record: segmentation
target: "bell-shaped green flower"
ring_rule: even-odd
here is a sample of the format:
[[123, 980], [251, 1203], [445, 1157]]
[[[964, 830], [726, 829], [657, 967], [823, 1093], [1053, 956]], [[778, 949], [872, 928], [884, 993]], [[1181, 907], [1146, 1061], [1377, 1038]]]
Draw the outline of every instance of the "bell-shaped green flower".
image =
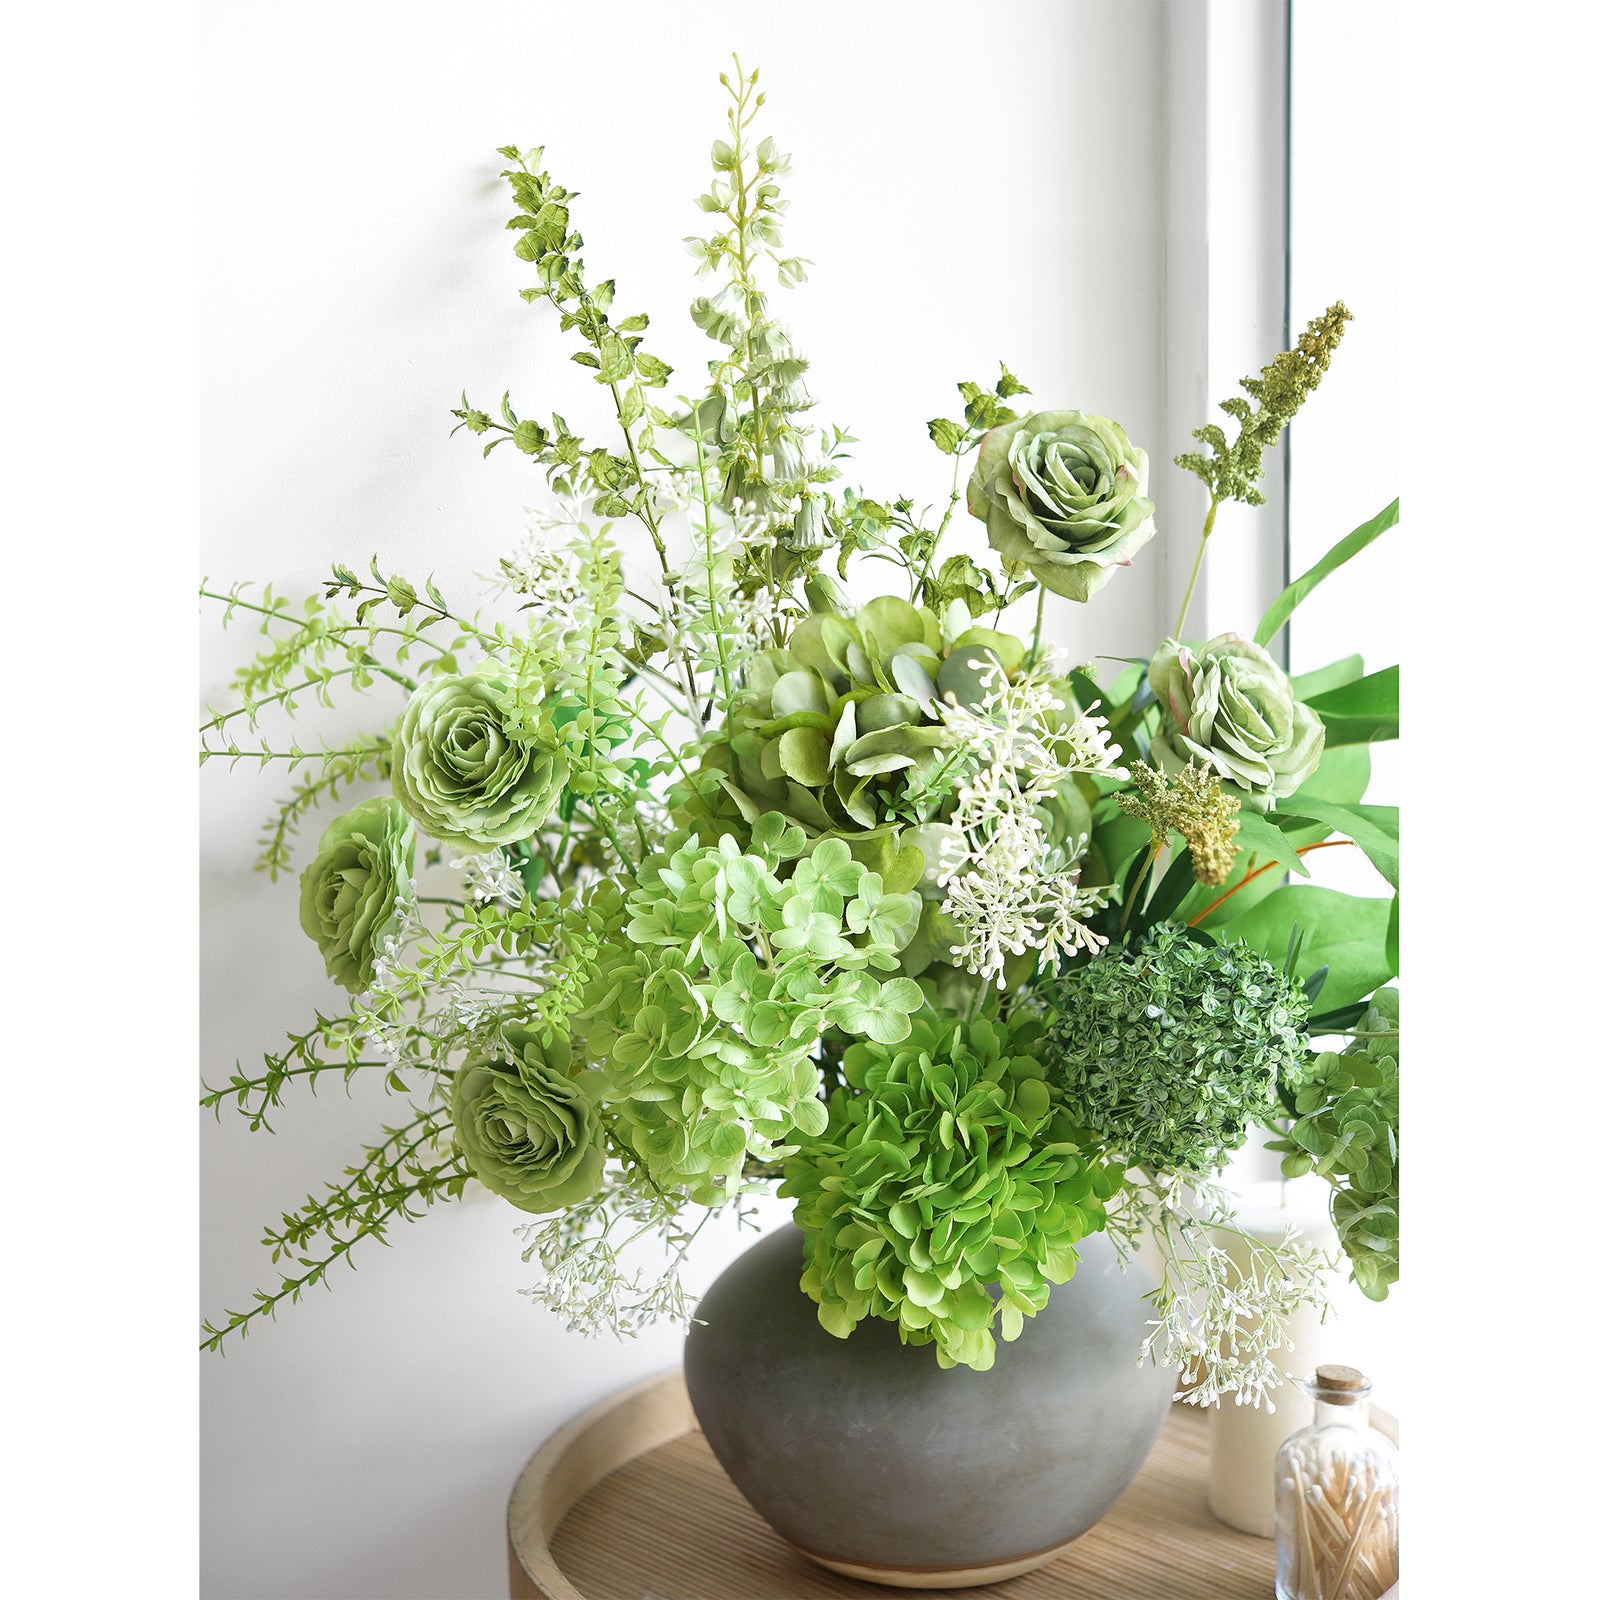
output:
[[1260, 813], [1273, 809], [1277, 800], [1292, 794], [1315, 769], [1324, 747], [1325, 729], [1316, 713], [1297, 699], [1287, 676], [1261, 647], [1230, 632], [1194, 649], [1169, 639], [1150, 661], [1149, 686], [1162, 709], [1163, 732], [1151, 741], [1152, 755], [1169, 771], [1181, 770], [1193, 758], [1207, 765], [1240, 792], [1244, 804]]
[[990, 545], [1006, 558], [1026, 566], [1046, 588], [1069, 598], [1085, 602], [1155, 534], [1152, 502], [1146, 497], [1148, 457], [1133, 447], [1117, 422], [1075, 410], [1041, 411], [990, 430], [982, 440], [967, 492], [968, 511], [987, 524]]
[[569, 774], [567, 758], [558, 751], [513, 735], [510, 729], [513, 679], [503, 670], [488, 666], [472, 674], [434, 678], [415, 691], [402, 717], [393, 743], [392, 770], [396, 796], [421, 828], [442, 843], [469, 855], [528, 838], [553, 810]]
[[571, 1076], [572, 1051], [567, 1039], [513, 1024], [504, 1027], [503, 1036], [512, 1056], [511, 1063], [487, 1057], [470, 1058], [455, 1073], [451, 1107], [456, 1145], [467, 1167], [484, 1186], [523, 1210], [538, 1213], [560, 1210], [592, 1195], [601, 1183], [604, 1161], [598, 1115], [584, 1080]]
[[413, 895], [414, 833], [410, 819], [391, 797], [368, 800], [333, 820], [320, 839], [318, 854], [301, 875], [300, 925], [320, 948], [330, 977], [354, 993], [371, 985], [375, 961], [386, 939], [398, 929]]

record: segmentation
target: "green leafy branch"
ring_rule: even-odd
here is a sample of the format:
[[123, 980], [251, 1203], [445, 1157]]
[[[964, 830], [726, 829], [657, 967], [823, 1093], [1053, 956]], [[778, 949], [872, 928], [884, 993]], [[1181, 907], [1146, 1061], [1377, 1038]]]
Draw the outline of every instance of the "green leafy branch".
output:
[[369, 747], [327, 758], [319, 775], [299, 782], [263, 826], [255, 869], [266, 872], [271, 880], [292, 869], [290, 846], [307, 816], [326, 801], [336, 801], [343, 789], [360, 782], [388, 778], [390, 749], [386, 746], [376, 749]]
[[364, 1239], [385, 1240], [387, 1229], [396, 1220], [415, 1221], [438, 1201], [459, 1198], [470, 1175], [454, 1153], [441, 1157], [432, 1152], [449, 1125], [445, 1111], [432, 1108], [400, 1128], [385, 1128], [382, 1142], [364, 1148], [364, 1160], [345, 1169], [345, 1182], [329, 1185], [323, 1197], [310, 1196], [298, 1211], [283, 1214], [279, 1227], [266, 1229], [263, 1240], [276, 1264], [288, 1259], [305, 1271], [281, 1274], [278, 1289], [252, 1291], [253, 1304], [245, 1310], [226, 1310], [220, 1327], [207, 1319], [201, 1348], [219, 1353], [228, 1334], [248, 1335], [251, 1324], [263, 1315], [275, 1318], [278, 1306], [286, 1300], [295, 1304], [305, 1290], [325, 1280], [328, 1270]]
[[670, 594], [673, 584], [658, 511], [640, 459], [644, 454], [665, 467], [672, 464], [654, 445], [654, 428], [671, 425], [671, 418], [648, 398], [648, 391], [664, 386], [673, 368], [640, 347], [649, 318], [641, 312], [613, 324], [609, 314], [616, 286], [610, 279], [590, 289], [579, 255], [584, 240], [570, 225], [570, 201], [576, 197], [541, 169], [543, 147], [524, 152], [507, 145], [498, 152], [517, 165], [503, 171], [519, 209], [506, 226], [519, 233], [514, 253], [536, 266], [540, 284], [520, 292], [528, 303], [547, 298], [559, 313], [562, 332], [576, 329], [588, 347], [573, 354], [611, 394], [627, 451], [624, 457], [599, 446], [583, 454], [582, 443], [557, 416], [553, 428], [515, 417], [506, 394], [501, 403], [502, 425], [466, 401], [453, 413], [471, 433], [498, 432], [501, 437], [485, 446], [485, 454], [509, 437], [521, 451], [541, 461], [570, 488], [581, 486], [596, 497], [596, 512], [603, 516], [636, 516], [651, 535]]
[[991, 429], [1016, 420], [1018, 413], [1004, 403], [1011, 397], [1032, 392], [1001, 363], [1000, 377], [992, 391], [970, 380], [957, 385], [964, 402], [962, 423], [939, 417], [927, 423], [930, 439], [941, 452], [954, 457], [952, 484], [946, 508], [936, 531], [914, 529], [899, 541], [910, 562], [921, 569], [912, 597], [914, 603], [929, 603], [941, 611], [953, 599], [962, 599], [975, 616], [1000, 607], [1037, 586], [1029, 581], [1003, 598], [994, 586], [993, 574], [963, 557], [953, 557], [944, 564], [936, 581], [932, 576], [932, 561], [960, 499], [961, 462]]
[[[200, 1105], [220, 1119], [223, 1104], [232, 1099], [236, 1111], [247, 1120], [250, 1131], [273, 1131], [266, 1113], [282, 1105], [284, 1089], [292, 1082], [303, 1081], [314, 1091], [318, 1079], [330, 1071], [339, 1073], [346, 1086], [359, 1070], [388, 1069], [387, 1087], [393, 1092], [410, 1092], [392, 1062], [361, 1059], [366, 1046], [361, 1020], [350, 1017], [329, 1018], [318, 1012], [313, 1027], [300, 1034], [290, 1033], [285, 1051], [264, 1054], [264, 1071], [252, 1075], [236, 1069], [225, 1088], [214, 1088], [204, 1083]], [[427, 1069], [448, 1075], [446, 1069], [435, 1067]]]

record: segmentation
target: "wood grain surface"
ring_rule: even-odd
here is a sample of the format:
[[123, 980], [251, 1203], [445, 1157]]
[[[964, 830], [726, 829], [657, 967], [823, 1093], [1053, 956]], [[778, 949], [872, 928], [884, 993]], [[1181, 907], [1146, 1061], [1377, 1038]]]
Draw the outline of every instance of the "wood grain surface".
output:
[[[523, 1482], [520, 1539], [517, 1495], [512, 1496], [512, 1600], [823, 1600], [826, 1596], [881, 1600], [918, 1591], [892, 1590], [832, 1574], [807, 1561], [773, 1532], [735, 1490], [696, 1429], [660, 1442], [660, 1434], [681, 1403], [681, 1379], [668, 1376], [625, 1393], [601, 1422], [619, 1442], [638, 1415], [640, 1451], [584, 1488], [561, 1463], [583, 1444], [584, 1429], [576, 1423], [531, 1460]], [[1216, 1521], [1205, 1506], [1209, 1417], [1181, 1404], [1174, 1409], [1142, 1473], [1106, 1517], [1050, 1565], [998, 1585], [951, 1591], [919, 1591], [1000, 1600], [1272, 1600], [1273, 1542], [1238, 1533]], [[523, 1489], [529, 1473], [564, 1485], [558, 1516]]]

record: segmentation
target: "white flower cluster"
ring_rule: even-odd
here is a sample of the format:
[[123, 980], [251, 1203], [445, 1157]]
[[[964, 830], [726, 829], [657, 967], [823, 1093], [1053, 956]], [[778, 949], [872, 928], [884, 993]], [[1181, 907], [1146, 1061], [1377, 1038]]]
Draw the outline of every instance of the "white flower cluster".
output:
[[450, 859], [449, 866], [461, 870], [463, 889], [475, 905], [482, 906], [495, 901], [502, 901], [512, 905], [519, 904], [523, 896], [524, 886], [504, 850], [498, 847], [483, 853]]
[[583, 531], [583, 505], [574, 498], [558, 498], [552, 507], [532, 511], [533, 524], [514, 553], [501, 557], [500, 571], [492, 581], [498, 590], [537, 599], [540, 620], [561, 633], [586, 629], [592, 621], [592, 601], [582, 579], [582, 558], [574, 536]]
[[996, 666], [984, 679], [988, 694], [979, 710], [951, 703], [940, 708], [942, 717], [977, 763], [957, 790], [957, 804], [950, 821], [962, 844], [943, 853], [937, 881], [946, 894], [943, 909], [966, 937], [953, 951], [954, 962], [1004, 988], [1004, 960], [1032, 948], [1051, 969], [1064, 957], [1080, 950], [1096, 951], [1106, 943], [1083, 920], [1106, 903], [1105, 891], [1080, 887], [1080, 861], [1088, 839], [1053, 840], [1045, 807], [1063, 783], [1079, 772], [1123, 775], [1103, 719], [1082, 713], [1064, 729], [1050, 726], [1068, 708], [1042, 677], [1026, 676], [1011, 684]]
[[[1150, 1183], [1131, 1173], [1108, 1216], [1107, 1230], [1124, 1264], [1136, 1252], [1155, 1252], [1163, 1267], [1163, 1282], [1150, 1298], [1156, 1313], [1140, 1352], [1140, 1363], [1153, 1356], [1162, 1367], [1177, 1368], [1184, 1387], [1173, 1398], [1207, 1407], [1231, 1392], [1237, 1405], [1274, 1407], [1268, 1392], [1287, 1380], [1273, 1359], [1275, 1352], [1294, 1349], [1287, 1336], [1289, 1316], [1302, 1309], [1327, 1307], [1325, 1276], [1333, 1264], [1327, 1253], [1308, 1246], [1291, 1230], [1279, 1244], [1270, 1245], [1240, 1230], [1227, 1192], [1211, 1182], [1193, 1180]], [[1217, 1241], [1219, 1232], [1235, 1241], [1231, 1251]]]
[[[674, 1205], [664, 1197], [632, 1190], [621, 1175], [610, 1175], [598, 1193], [544, 1222], [526, 1224], [515, 1230], [526, 1243], [523, 1261], [537, 1259], [545, 1274], [543, 1281], [519, 1291], [566, 1321], [567, 1331], [590, 1336], [606, 1332], [620, 1339], [634, 1337], [644, 1328], [664, 1319], [687, 1326], [694, 1309], [678, 1274], [692, 1234], [680, 1227]], [[674, 1252], [665, 1268], [625, 1270], [621, 1258], [630, 1246], [649, 1235]], [[614, 1231], [626, 1235], [614, 1242]]]

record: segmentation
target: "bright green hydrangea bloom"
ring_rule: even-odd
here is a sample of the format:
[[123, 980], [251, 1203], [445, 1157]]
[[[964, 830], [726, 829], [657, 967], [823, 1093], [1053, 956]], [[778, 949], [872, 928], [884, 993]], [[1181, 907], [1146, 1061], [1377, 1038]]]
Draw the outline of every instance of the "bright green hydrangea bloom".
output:
[[827, 1127], [798, 1140], [779, 1193], [796, 1197], [795, 1219], [805, 1232], [803, 1288], [818, 1304], [821, 1325], [842, 1338], [869, 1314], [898, 1323], [904, 1343], [937, 1344], [939, 1365], [989, 1369], [995, 1359], [994, 1323], [1008, 1341], [1047, 1303], [1051, 1284], [1065, 1282], [1077, 1267], [1076, 1241], [1104, 1226], [1106, 1204], [1122, 1178], [1068, 1116], [1036, 1053], [1037, 1025], [1007, 1025], [983, 1016], [969, 1023], [923, 1011], [898, 1043], [858, 1040], [842, 1053], [844, 1087], [829, 1097]]
[[1169, 771], [1179, 771], [1193, 758], [1209, 766], [1239, 793], [1244, 804], [1259, 812], [1273, 809], [1277, 800], [1292, 794], [1318, 766], [1326, 734], [1318, 714], [1297, 699], [1287, 676], [1262, 647], [1230, 632], [1194, 649], [1168, 639], [1150, 662], [1149, 683], [1163, 713], [1163, 733], [1152, 740], [1152, 755]]
[[795, 1129], [818, 1132], [826, 1120], [815, 1053], [826, 1029], [888, 1042], [906, 1038], [924, 995], [910, 978], [876, 976], [891, 971], [916, 928], [920, 902], [913, 894], [890, 894], [838, 839], [821, 841], [808, 855], [803, 832], [772, 814], [757, 820], [747, 849], [728, 835], [706, 844], [691, 834], [641, 865], [633, 888], [604, 931], [578, 1021], [590, 1059], [605, 1063], [599, 1089], [618, 1127], [661, 1188], [684, 1188], [697, 1203], [718, 1204], [739, 1189], [746, 1159], [779, 1160]]
[[1075, 410], [1041, 411], [990, 430], [982, 440], [967, 492], [968, 511], [986, 523], [991, 546], [1007, 559], [1025, 565], [1047, 589], [1075, 600], [1086, 601], [1156, 533], [1152, 503], [1146, 496], [1149, 469], [1147, 453], [1133, 447], [1117, 422]]
[[1276, 1111], [1279, 1080], [1292, 1073], [1306, 1045], [1303, 1027], [1310, 1007], [1302, 985], [1246, 946], [1206, 943], [1173, 924], [1158, 924], [1130, 946], [1111, 947], [1044, 986], [1044, 995], [1057, 1014], [1042, 1048], [1050, 1076], [1087, 1128], [1120, 1156], [1150, 1172], [1212, 1172]]
[[300, 919], [303, 930], [319, 945], [330, 977], [354, 993], [371, 986], [375, 963], [386, 939], [397, 931], [413, 898], [414, 830], [403, 809], [391, 797], [381, 797], [362, 803], [332, 821], [322, 836], [316, 856], [301, 877]]
[[528, 838], [554, 809], [570, 770], [564, 754], [514, 736], [513, 677], [508, 671], [488, 665], [471, 674], [433, 678], [413, 693], [396, 732], [391, 756], [395, 794], [420, 827], [442, 843], [469, 855]]
[[510, 1023], [501, 1032], [512, 1059], [508, 1062], [484, 1056], [467, 1060], [454, 1075], [451, 1110], [456, 1144], [467, 1167], [484, 1186], [523, 1210], [534, 1213], [552, 1212], [577, 1203], [595, 1192], [603, 1177], [604, 1157], [597, 1112], [589, 1092], [591, 1073], [576, 1079], [570, 1074], [574, 1055], [568, 1041], [554, 1033], [544, 1034]]

